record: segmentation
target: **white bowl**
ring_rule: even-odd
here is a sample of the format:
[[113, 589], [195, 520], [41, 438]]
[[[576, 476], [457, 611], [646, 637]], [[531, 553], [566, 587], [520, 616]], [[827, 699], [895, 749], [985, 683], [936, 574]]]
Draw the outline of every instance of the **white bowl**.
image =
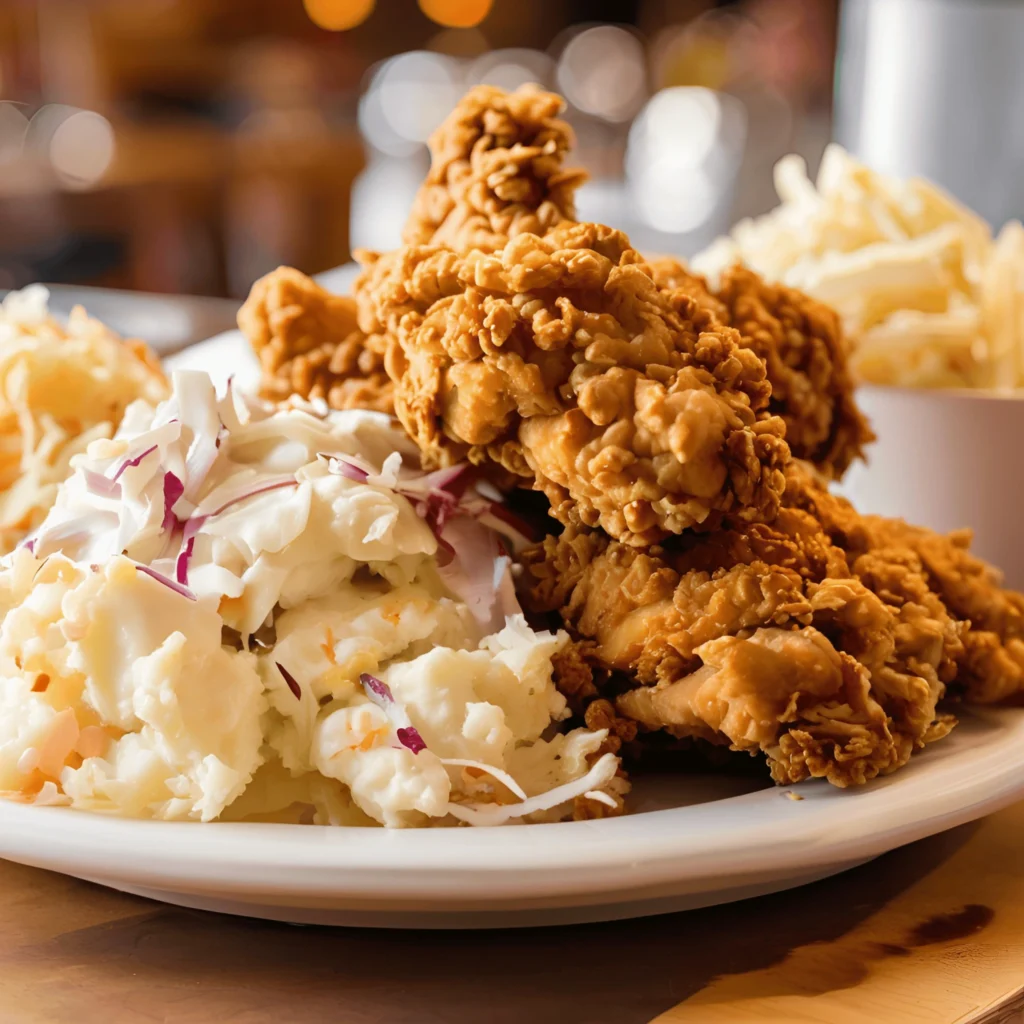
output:
[[868, 462], [853, 465], [839, 489], [861, 512], [896, 517], [943, 532], [969, 526], [974, 532], [973, 552], [1005, 571], [1007, 585], [1024, 590], [1024, 399], [968, 390], [923, 390], [891, 387], [861, 386], [856, 396], [879, 438], [868, 450]]

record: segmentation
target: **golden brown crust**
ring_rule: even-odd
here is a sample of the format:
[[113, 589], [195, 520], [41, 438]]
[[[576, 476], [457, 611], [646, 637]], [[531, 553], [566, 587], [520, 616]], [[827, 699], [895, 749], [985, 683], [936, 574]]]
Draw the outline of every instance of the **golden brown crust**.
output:
[[[817, 519], [836, 545], [844, 549], [856, 573], [887, 601], [932, 610], [940, 605], [960, 628], [960, 645], [946, 644], [942, 674], [954, 694], [976, 703], [1019, 701], [1024, 697], [1024, 595], [1003, 587], [1001, 573], [969, 552], [970, 532], [964, 530], [945, 535], [897, 520], [876, 516], [861, 516], [848, 502], [829, 492], [826, 485], [806, 463], [794, 462], [787, 469], [786, 503], [804, 509]], [[918, 642], [926, 642], [919, 632]]]
[[997, 703], [1024, 698], [1024, 595], [1004, 588], [999, 571], [969, 553], [970, 531], [961, 531], [944, 535], [902, 522], [875, 517], [865, 517], [874, 545], [886, 544], [897, 551], [908, 552], [918, 560], [934, 599], [940, 600], [952, 615], [965, 622], [964, 651], [956, 676], [956, 692], [974, 703]]
[[582, 170], [565, 170], [563, 160], [574, 141], [570, 127], [558, 118], [565, 105], [561, 97], [527, 85], [511, 93], [483, 84], [470, 90], [430, 139], [431, 169], [416, 197], [402, 239], [407, 245], [441, 244], [463, 252], [473, 247], [490, 251], [501, 247], [509, 237], [523, 233], [542, 234], [561, 222], [574, 220], [574, 193], [587, 176]]
[[644, 552], [618, 543], [600, 532], [570, 529], [523, 553], [522, 598], [531, 612], [559, 612], [593, 671], [582, 699], [615, 699], [615, 713], [676, 736], [727, 742], [736, 750], [763, 750], [778, 782], [820, 775], [839, 785], [857, 784], [901, 766], [916, 748], [947, 734], [956, 720], [936, 706], [945, 693], [982, 703], [1021, 699], [1024, 689], [1024, 596], [1002, 589], [998, 574], [968, 552], [966, 533], [944, 536], [898, 521], [859, 515], [846, 501], [830, 493], [825, 479], [808, 463], [794, 460], [786, 469], [787, 486], [781, 511], [772, 524], [725, 524], [705, 533], [690, 532]]
[[363, 408], [393, 412], [392, 384], [384, 369], [383, 352], [367, 343], [367, 337], [358, 329], [354, 299], [331, 294], [306, 275], [292, 268], [282, 267], [256, 281], [238, 315], [238, 324], [261, 362], [263, 397], [279, 401], [294, 394], [306, 398], [322, 398], [334, 409]]
[[369, 257], [356, 286], [360, 327], [387, 349], [385, 365], [395, 385], [395, 411], [430, 465], [456, 461], [495, 462], [537, 484], [562, 522], [598, 527], [631, 544], [648, 544], [725, 512], [746, 520], [770, 519], [778, 509], [787, 454], [782, 421], [763, 412], [770, 396], [763, 361], [692, 298], [659, 290], [623, 233], [594, 224], [562, 224], [544, 237], [520, 234], [495, 253], [460, 253], [438, 246], [409, 246], [380, 258]]
[[[840, 786], [858, 784], [902, 766], [915, 750], [947, 733], [955, 721], [936, 707], [946, 691], [978, 701], [1002, 700], [1024, 693], [1024, 597], [1005, 592], [993, 571], [968, 553], [966, 535], [944, 536], [859, 513], [826, 489], [873, 437], [854, 401], [845, 343], [834, 313], [795, 290], [769, 284], [741, 266], [724, 273], [715, 292], [675, 260], [644, 261], [620, 231], [574, 220], [573, 195], [584, 176], [562, 168], [572, 138], [556, 95], [481, 87], [471, 92], [431, 140], [432, 165], [396, 253], [363, 255], [355, 303], [329, 295], [296, 271], [280, 271], [259, 283], [239, 319], [263, 363], [269, 395], [320, 394], [337, 407], [394, 399], [395, 411], [431, 466], [467, 459], [543, 492], [567, 530], [524, 553], [523, 599], [530, 611], [560, 615], [575, 639], [556, 659], [556, 674], [574, 712], [609, 733], [605, 749], [618, 751], [646, 729], [764, 754], [780, 783], [821, 776]], [[577, 814], [605, 813], [600, 804], [581, 799]]]
[[829, 475], [838, 479], [875, 437], [853, 398], [854, 384], [848, 368], [848, 347], [837, 315], [830, 308], [793, 289], [769, 283], [749, 269], [738, 265], [722, 274], [718, 289], [712, 292], [706, 281], [672, 258], [651, 261], [653, 276], [659, 286], [669, 290], [680, 289], [710, 307], [721, 321], [736, 328], [746, 343], [765, 361], [772, 394], [768, 409], [786, 422], [786, 439], [795, 458], [808, 460]]
[[580, 650], [620, 686], [624, 677], [633, 681], [615, 700], [616, 713], [672, 735], [727, 742], [736, 750], [765, 752], [775, 780], [788, 783], [823, 776], [838, 785], [858, 784], [903, 765], [914, 749], [948, 731], [935, 711], [952, 663], [961, 651], [959, 628], [937, 600], [929, 607], [907, 599], [890, 603], [853, 574], [842, 551], [834, 546], [811, 515], [798, 509], [783, 509], [774, 524], [743, 525], [672, 539], [667, 545], [640, 552], [592, 531], [569, 530], [524, 553], [523, 599], [532, 611], [560, 610], [567, 627], [590, 643]]

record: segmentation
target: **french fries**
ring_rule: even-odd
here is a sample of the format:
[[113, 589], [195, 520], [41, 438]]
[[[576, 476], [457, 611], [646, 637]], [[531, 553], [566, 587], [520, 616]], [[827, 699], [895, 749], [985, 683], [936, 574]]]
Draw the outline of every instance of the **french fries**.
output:
[[775, 167], [775, 185], [782, 204], [763, 217], [742, 221], [693, 260], [694, 268], [712, 278], [738, 260], [769, 278], [799, 289], [836, 308], [852, 345], [852, 369], [859, 379], [873, 383], [925, 387], [965, 387], [1010, 390], [1024, 386], [1024, 229], [1016, 220], [1006, 225], [995, 240], [986, 222], [931, 183], [918, 179], [902, 181], [871, 171], [835, 144], [825, 152], [816, 183], [809, 179], [805, 162], [797, 155], [786, 156]]

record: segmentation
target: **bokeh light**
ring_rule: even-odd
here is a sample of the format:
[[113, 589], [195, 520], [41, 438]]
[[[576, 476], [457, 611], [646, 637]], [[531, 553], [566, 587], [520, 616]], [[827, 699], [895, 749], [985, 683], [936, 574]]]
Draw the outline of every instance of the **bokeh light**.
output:
[[0, 164], [9, 163], [19, 158], [23, 150], [27, 130], [30, 122], [19, 106], [11, 102], [0, 102]]
[[707, 13], [689, 24], [668, 26], [656, 35], [651, 45], [651, 65], [654, 88], [677, 86], [699, 86], [719, 90], [724, 88], [745, 70], [738, 58], [742, 41], [752, 30], [748, 19], [727, 10], [715, 10]]
[[491, 9], [493, 0], [419, 0], [419, 6], [425, 15], [440, 25], [453, 28], [471, 28], [482, 22]]
[[667, 160], [650, 166], [644, 181], [644, 187], [636, 191], [635, 198], [640, 215], [651, 226], [665, 232], [683, 234], [693, 231], [706, 222], [714, 211], [719, 197], [719, 190], [707, 172], [701, 168], [680, 169]]
[[410, 51], [384, 62], [373, 75], [368, 89], [360, 101], [359, 124], [366, 140], [377, 149], [390, 155], [408, 155], [417, 151], [458, 101], [463, 89], [460, 64], [448, 56], [426, 51]]
[[50, 161], [57, 174], [70, 186], [83, 188], [91, 186], [101, 179], [113, 160], [115, 145], [114, 131], [109, 121], [99, 113], [79, 109], [62, 120], [56, 127], [50, 139], [49, 148]]
[[583, 30], [570, 39], [563, 51], [557, 69], [557, 82], [567, 99], [580, 111], [614, 122], [626, 121], [635, 114], [644, 101], [647, 91], [646, 59], [643, 45], [632, 32], [614, 25], [600, 25]]
[[321, 28], [332, 31], [342, 31], [354, 28], [363, 22], [374, 10], [375, 0], [303, 0], [305, 9], [311, 20]]
[[677, 87], [660, 91], [652, 98], [631, 127], [629, 137], [629, 152], [636, 160], [649, 161], [666, 153], [670, 154], [677, 165], [695, 167], [705, 162], [717, 144], [723, 121], [722, 105], [716, 93], [704, 88]]
[[626, 158], [626, 172], [636, 210], [643, 222], [660, 231], [684, 235], [703, 227], [726, 206], [738, 168], [745, 138], [746, 123], [742, 105], [734, 98], [700, 87], [675, 87], [658, 92], [640, 113], [630, 130]]
[[521, 48], [510, 48], [491, 51], [474, 61], [466, 71], [466, 85], [489, 84], [511, 91], [526, 83], [549, 85], [554, 79], [554, 63], [550, 56], [540, 51]]

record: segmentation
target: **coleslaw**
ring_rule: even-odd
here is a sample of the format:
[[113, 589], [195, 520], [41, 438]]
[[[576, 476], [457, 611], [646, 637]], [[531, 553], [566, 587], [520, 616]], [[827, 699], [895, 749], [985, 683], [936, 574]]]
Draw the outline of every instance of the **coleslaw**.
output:
[[13, 798], [117, 814], [168, 819], [257, 819], [388, 826], [557, 820], [578, 813], [581, 802], [620, 809], [626, 786], [603, 731], [558, 731], [569, 712], [552, 681], [552, 661], [569, 638], [529, 628], [516, 601], [507, 549], [525, 541], [524, 531], [466, 466], [424, 475], [410, 441], [384, 414], [334, 411], [298, 400], [276, 408], [215, 387], [204, 372], [176, 373], [170, 398], [155, 407], [143, 401], [130, 406], [114, 439], [97, 439], [71, 461], [73, 469], [42, 525], [0, 564], [0, 789]]

